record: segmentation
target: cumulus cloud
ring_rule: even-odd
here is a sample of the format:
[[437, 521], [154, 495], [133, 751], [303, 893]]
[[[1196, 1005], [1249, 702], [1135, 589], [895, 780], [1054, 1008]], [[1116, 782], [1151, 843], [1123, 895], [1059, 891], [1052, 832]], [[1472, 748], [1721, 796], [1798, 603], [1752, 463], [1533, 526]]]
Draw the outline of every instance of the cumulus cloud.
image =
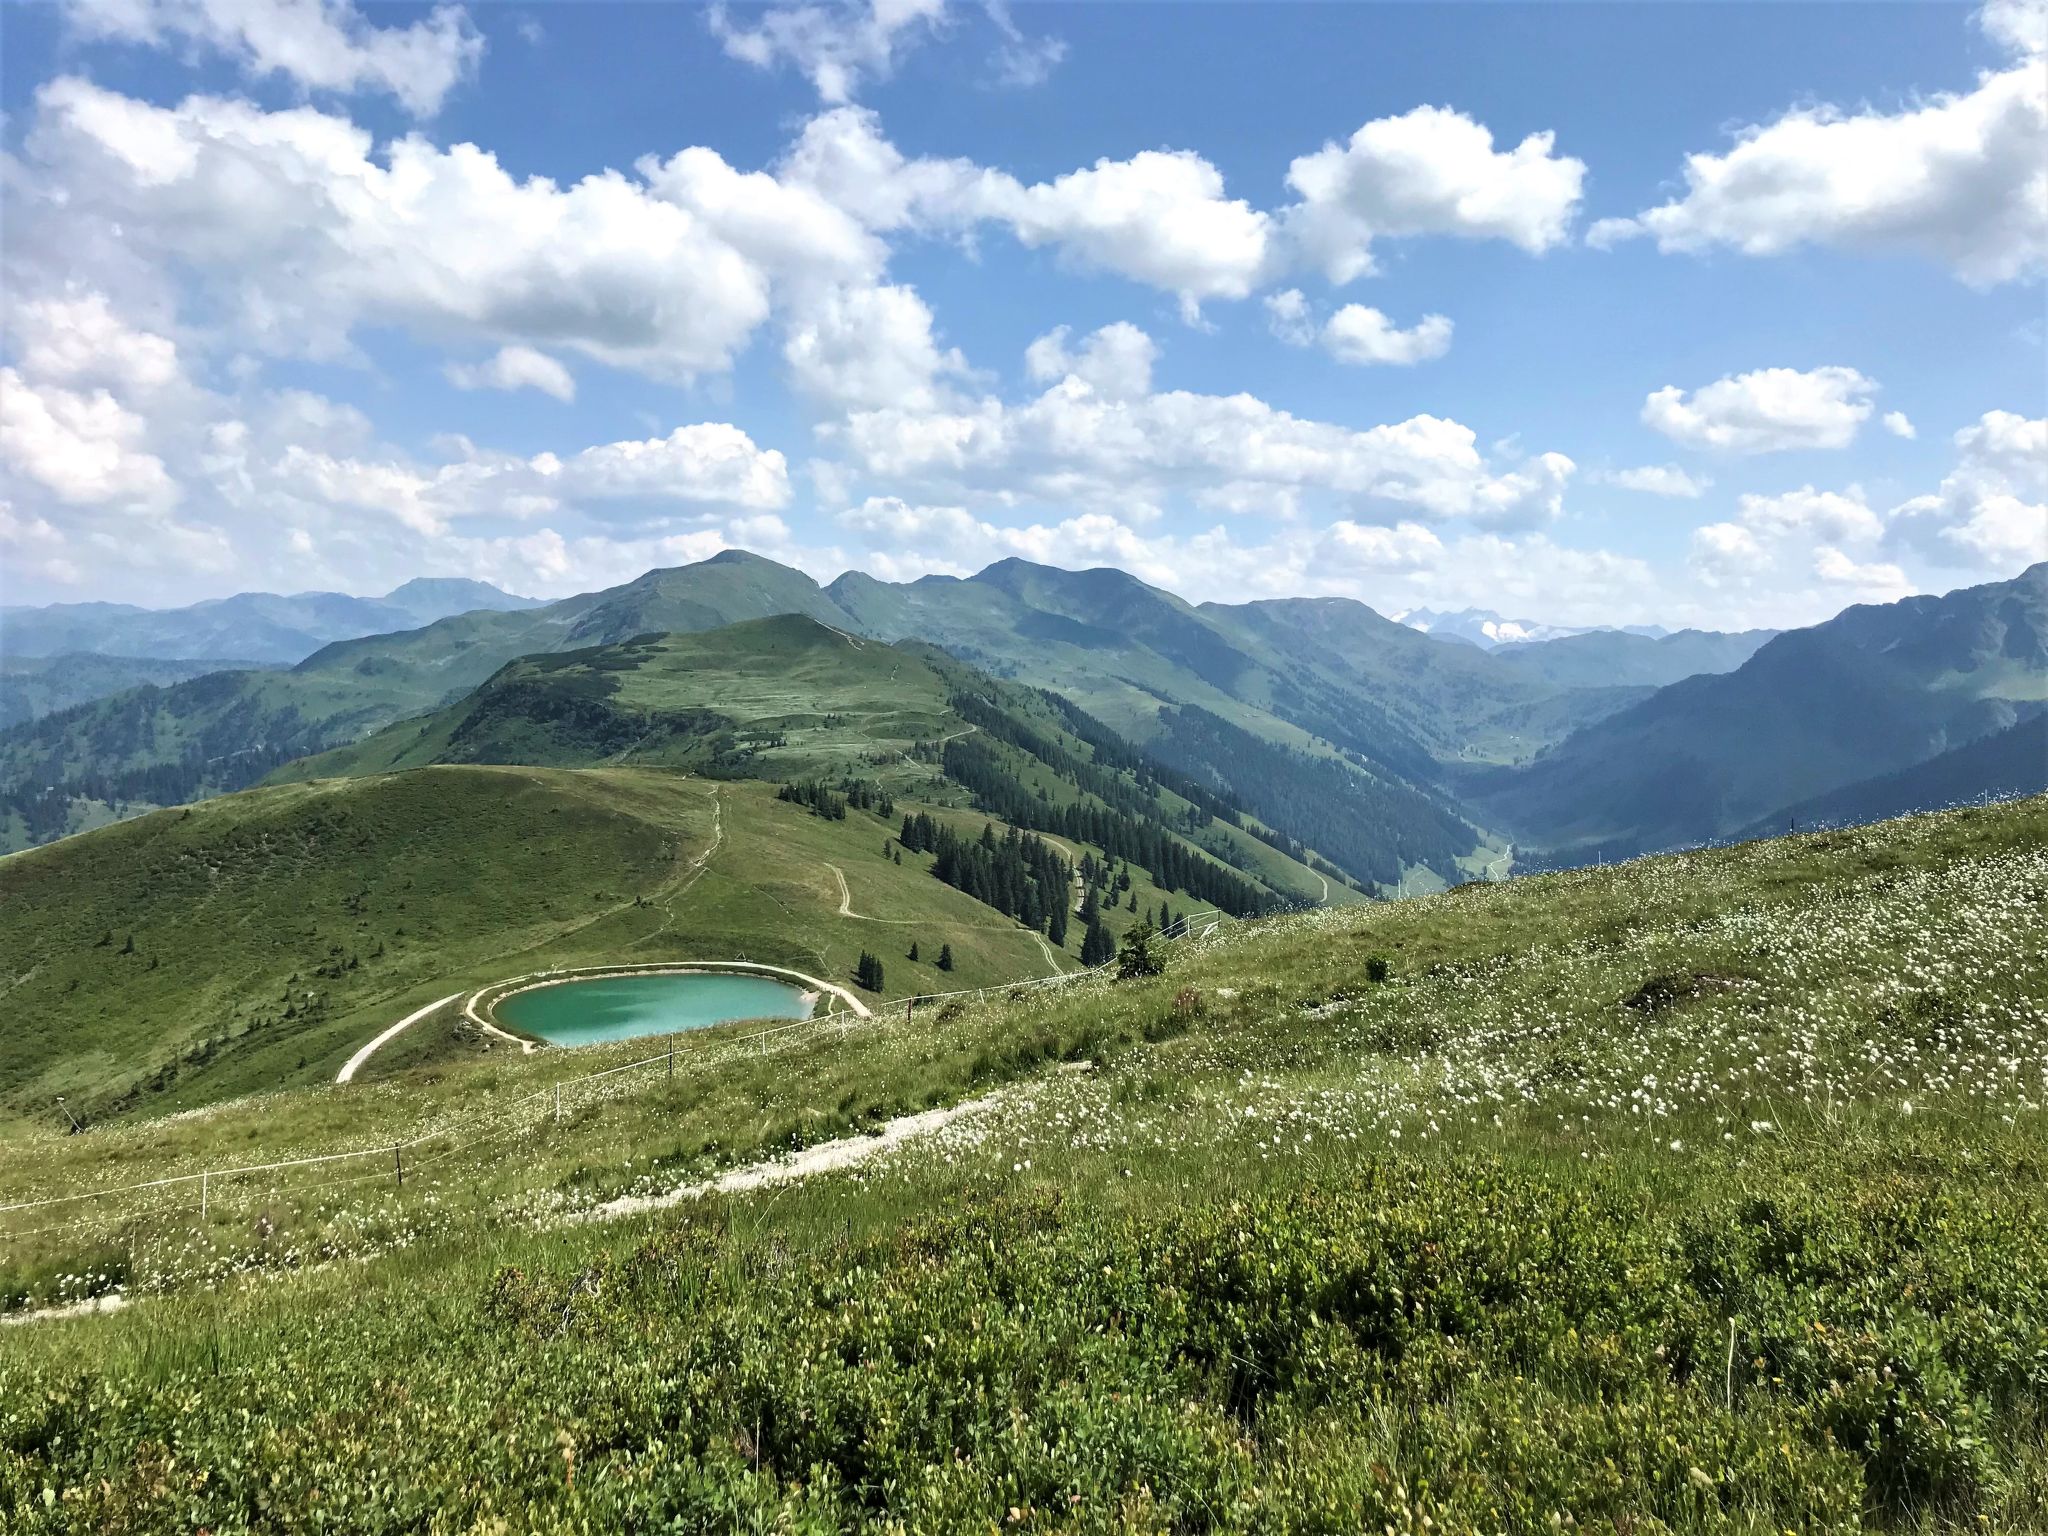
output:
[[1298, 288], [1267, 295], [1264, 302], [1271, 331], [1278, 339], [1295, 346], [1319, 345], [1335, 360], [1352, 365], [1410, 365], [1443, 356], [1449, 349], [1454, 327], [1444, 315], [1427, 314], [1413, 327], [1403, 330], [1379, 310], [1355, 303], [1342, 306], [1318, 328], [1308, 301]]
[[1991, 411], [1953, 436], [1958, 461], [1935, 493], [1910, 499], [1891, 511], [1890, 535], [1900, 547], [1914, 550], [1946, 567], [2002, 574], [2048, 557], [2048, 418], [2029, 418], [2007, 411]]
[[1890, 602], [1911, 594], [1917, 589], [1898, 565], [1884, 562], [1858, 562], [1835, 547], [1823, 546], [1815, 551], [1812, 569], [1816, 579], [1831, 586], [1853, 588], [1859, 601]]
[[183, 376], [176, 345], [166, 337], [133, 326], [116, 314], [103, 292], [73, 288], [59, 294], [27, 297], [9, 317], [23, 373], [47, 381], [110, 385], [146, 395], [176, 384]]
[[1155, 506], [1174, 493], [1223, 493], [1245, 506], [1317, 498], [1342, 508], [1427, 520], [1465, 519], [1489, 526], [1528, 526], [1556, 516], [1575, 465], [1562, 454], [1543, 453], [1510, 468], [1489, 464], [1469, 426], [1427, 415], [1362, 430], [1301, 418], [1252, 396], [1136, 391], [1149, 380], [1150, 342], [1134, 327], [1109, 327], [1073, 345], [1059, 332], [1035, 345], [1027, 366], [1047, 389], [1016, 405], [991, 396], [933, 412], [879, 407], [821, 427], [821, 438], [841, 454], [848, 473], [935, 500], [990, 499], [1009, 504], [1032, 500], [1104, 507]]
[[1412, 328], [1401, 330], [1379, 310], [1356, 304], [1345, 305], [1332, 315], [1321, 332], [1322, 347], [1341, 363], [1410, 365], [1443, 356], [1450, 349], [1453, 323], [1441, 314], [1426, 315]]
[[2037, 274], [2048, 268], [2048, 69], [2043, 66], [2043, 7], [2035, 0], [2000, 0], [1979, 13], [1986, 31], [2017, 57], [2008, 69], [1984, 74], [1973, 91], [1931, 96], [1897, 112], [1817, 106], [1792, 109], [1772, 123], [1741, 128], [1726, 153], [1692, 153], [1684, 163], [1685, 195], [1631, 218], [1600, 220], [1588, 237], [1597, 246], [1640, 235], [1655, 238], [1661, 251], [1693, 252], [1724, 245], [1753, 256], [1769, 256], [1810, 244], [1877, 253], [1909, 253], [1940, 261], [1968, 283], [1985, 286]]
[[1794, 533], [1809, 533], [1834, 541], [1874, 541], [1883, 533], [1883, 524], [1858, 487], [1851, 487], [1845, 492], [1822, 492], [1809, 485], [1790, 492], [1773, 495], [1745, 494], [1738, 499], [1740, 521], [1746, 527], [1769, 538]]
[[0, 369], [0, 463], [69, 505], [157, 508], [177, 501], [177, 491], [160, 458], [144, 449], [144, 419], [121, 404], [105, 388], [79, 392], [55, 383], [36, 383], [10, 367]]
[[115, 238], [123, 250], [182, 268], [229, 314], [241, 336], [270, 351], [341, 355], [356, 324], [399, 324], [432, 338], [560, 347], [660, 378], [681, 380], [723, 366], [770, 310], [771, 273], [723, 235], [703, 210], [669, 200], [642, 183], [610, 171], [564, 187], [539, 178], [519, 181], [473, 144], [441, 149], [416, 136], [400, 139], [374, 158], [370, 135], [345, 120], [303, 108], [269, 114], [245, 102], [193, 97], [173, 109], [156, 107], [65, 77], [41, 88], [29, 143], [44, 194], [17, 201], [16, 224], [45, 222], [30, 240], [54, 267], [66, 250]]
[[772, 7], [760, 12], [756, 26], [736, 24], [729, 6], [719, 2], [707, 10], [706, 21], [728, 56], [764, 70], [787, 64], [804, 74], [826, 104], [843, 104], [853, 99], [864, 80], [889, 78], [901, 53], [945, 24], [945, 0], [847, 0], [843, 3]]
[[1677, 465], [1666, 464], [1625, 468], [1600, 472], [1594, 477], [1602, 482], [1642, 493], [1677, 499], [1698, 499], [1712, 486], [1712, 480], [1694, 474]]
[[1149, 395], [1157, 348], [1149, 334], [1126, 322], [1115, 322], [1087, 336], [1078, 349], [1068, 349], [1069, 327], [1062, 326], [1032, 342], [1025, 354], [1027, 375], [1037, 382], [1051, 382], [1072, 377], [1105, 399], [1134, 399]]
[[447, 376], [457, 387], [468, 390], [489, 389], [508, 391], [532, 388], [564, 402], [573, 402], [576, 384], [568, 369], [555, 359], [535, 349], [521, 345], [507, 345], [483, 362], [471, 365], [450, 364], [445, 371]]
[[74, 31], [86, 37], [160, 46], [179, 41], [194, 42], [225, 56], [251, 76], [284, 76], [303, 89], [326, 92], [378, 92], [394, 96], [407, 111], [422, 118], [437, 113], [449, 91], [474, 73], [485, 43], [462, 6], [442, 5], [406, 27], [377, 27], [347, 0], [65, 0], [64, 11]]
[[1690, 393], [1672, 385], [1650, 393], [1641, 413], [1645, 423], [1684, 446], [1736, 454], [1753, 454], [1794, 449], [1835, 449], [1847, 447], [1873, 410], [1869, 397], [1879, 386], [1852, 368], [1826, 367], [1805, 371], [1777, 367], [1726, 377]]
[[[1840, 547], [1845, 544], [1871, 549], [1885, 536], [1885, 522], [1869, 505], [1862, 489], [1852, 486], [1843, 491], [1821, 491], [1810, 485], [1778, 494], [1745, 494], [1738, 498], [1736, 520], [1700, 526], [1692, 535], [1688, 562], [1696, 577], [1710, 588], [1744, 593], [1767, 603], [1795, 602], [1786, 589], [1806, 589], [1809, 608], [1813, 603], [1812, 582], [1855, 588], [1855, 600], [1888, 601], [1913, 589], [1898, 567], [1850, 556]], [[1822, 612], [1801, 610], [1802, 621], [1824, 616]]]
[[1295, 266], [1307, 264], [1342, 282], [1372, 270], [1369, 244], [1374, 237], [1437, 235], [1503, 239], [1534, 252], [1565, 239], [1585, 167], [1550, 153], [1550, 135], [1534, 134], [1513, 151], [1495, 153], [1489, 131], [1463, 115], [1432, 108], [1367, 124], [1348, 142], [1295, 160], [1288, 177], [1300, 201], [1275, 214], [1229, 195], [1221, 172], [1200, 154], [1184, 149], [1145, 150], [1032, 183], [962, 158], [906, 157], [885, 137], [873, 112], [848, 106], [810, 120], [780, 167], [784, 180], [810, 188], [877, 231], [905, 229], [964, 238], [985, 223], [1001, 226], [1027, 247], [1050, 249], [1077, 267], [1111, 272], [1177, 295], [1190, 318], [1204, 301], [1243, 299]]
[[1504, 240], [1535, 254], [1565, 241], [1579, 202], [1586, 168], [1581, 160], [1556, 154], [1552, 132], [1528, 134], [1513, 150], [1496, 151], [1492, 131], [1459, 111], [1427, 106], [1364, 124], [1343, 144], [1332, 142], [1291, 162], [1286, 181], [1299, 200], [1282, 214], [1288, 236], [1306, 261], [1337, 283], [1347, 282], [1375, 270], [1372, 242], [1383, 237], [1443, 235]]
[[238, 573], [242, 585], [275, 585], [282, 570], [310, 584], [361, 586], [368, 572], [477, 569], [483, 552], [531, 535], [504, 531], [552, 518], [569, 539], [612, 541], [606, 525], [626, 522], [641, 539], [678, 523], [788, 544], [778, 513], [791, 499], [786, 459], [729, 424], [705, 421], [646, 438], [597, 444], [567, 455], [507, 453], [447, 437], [427, 462], [383, 444], [361, 410], [302, 390], [264, 391], [243, 375], [234, 394], [215, 393], [192, 382], [171, 340], [131, 320], [97, 290], [70, 289], [21, 299], [9, 319], [14, 363], [0, 369], [0, 459], [12, 494], [0, 530], [0, 549], [12, 576], [55, 586], [82, 567], [93, 569], [101, 591], [189, 598], [191, 584]]
[[936, 406], [941, 377], [965, 371], [965, 361], [957, 350], [941, 348], [934, 337], [932, 312], [908, 285], [846, 285], [804, 302], [790, 322], [783, 353], [795, 385], [813, 398], [838, 409], [878, 407], [888, 403], [917, 410]]
[[1313, 344], [1317, 333], [1309, 301], [1299, 289], [1291, 288], [1267, 295], [1263, 301], [1268, 317], [1269, 328], [1275, 337], [1291, 345], [1304, 347]]
[[1901, 439], [1912, 440], [1918, 435], [1913, 423], [1903, 412], [1892, 411], [1884, 414], [1882, 418], [1882, 425], [1886, 432]]

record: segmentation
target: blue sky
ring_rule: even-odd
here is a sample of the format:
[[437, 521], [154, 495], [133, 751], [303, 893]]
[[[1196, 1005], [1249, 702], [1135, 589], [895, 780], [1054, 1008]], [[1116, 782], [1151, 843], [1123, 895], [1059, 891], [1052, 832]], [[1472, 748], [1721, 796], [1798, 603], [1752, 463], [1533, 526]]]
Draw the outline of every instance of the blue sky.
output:
[[4, 7], [5, 376], [0, 378], [0, 573], [6, 601], [185, 601], [246, 588], [380, 590], [417, 573], [475, 575], [543, 596], [593, 588], [738, 543], [813, 571], [966, 572], [1005, 555], [1124, 568], [1197, 599], [1335, 592], [1392, 612], [1477, 605], [1554, 623], [1798, 624], [1846, 606], [2005, 576], [2048, 554], [2042, 275], [2048, 260], [2048, 73], [2039, 0], [1988, 5], [1013, 5], [355, 7], [324, 0], [78, 0]]

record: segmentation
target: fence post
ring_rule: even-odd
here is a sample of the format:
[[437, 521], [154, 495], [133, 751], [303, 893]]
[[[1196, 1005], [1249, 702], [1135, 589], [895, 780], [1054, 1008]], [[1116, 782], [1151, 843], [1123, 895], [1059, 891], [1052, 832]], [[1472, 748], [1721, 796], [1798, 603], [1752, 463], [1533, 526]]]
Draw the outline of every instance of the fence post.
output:
[[559, 1124], [561, 1113], [561, 1087], [558, 1082], [554, 1087], [554, 1123]]
[[201, 1214], [202, 1224], [206, 1220], [208, 1205], [208, 1173], [202, 1169], [202, 1207]]
[[397, 1187], [402, 1187], [403, 1179], [402, 1145], [394, 1147], [394, 1154], [396, 1181]]
[[672, 1049], [667, 1055], [666, 1074], [667, 1078], [672, 1082], [674, 1069], [674, 1052]]

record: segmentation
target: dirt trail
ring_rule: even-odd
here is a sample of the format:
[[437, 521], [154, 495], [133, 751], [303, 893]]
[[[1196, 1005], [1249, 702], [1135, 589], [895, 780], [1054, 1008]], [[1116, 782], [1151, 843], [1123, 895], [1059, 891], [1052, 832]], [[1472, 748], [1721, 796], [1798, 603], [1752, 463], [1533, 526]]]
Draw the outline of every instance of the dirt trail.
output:
[[335, 1079], [335, 1084], [345, 1084], [351, 1081], [359, 1070], [375, 1052], [410, 1026], [453, 1002], [463, 994], [458, 992], [426, 1005], [388, 1027], [354, 1053], [340, 1070]]
[[708, 1180], [690, 1183], [660, 1195], [624, 1196], [592, 1208], [579, 1219], [591, 1221], [606, 1221], [662, 1209], [709, 1195], [739, 1193], [858, 1166], [913, 1139], [930, 1134], [957, 1119], [982, 1112], [998, 1102], [996, 1094], [950, 1106], [888, 1120], [878, 1135], [849, 1137], [813, 1146], [786, 1159], [745, 1165]]

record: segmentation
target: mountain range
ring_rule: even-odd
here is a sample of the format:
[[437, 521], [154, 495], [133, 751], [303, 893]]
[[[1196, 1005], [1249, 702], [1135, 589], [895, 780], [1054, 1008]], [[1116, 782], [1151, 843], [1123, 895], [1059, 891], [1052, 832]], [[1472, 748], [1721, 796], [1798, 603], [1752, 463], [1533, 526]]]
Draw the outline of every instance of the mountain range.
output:
[[[733, 551], [554, 603], [472, 610], [397, 632], [338, 639], [287, 669], [232, 671], [117, 693], [0, 732], [0, 847], [20, 847], [128, 813], [249, 785], [300, 758], [361, 742], [398, 722], [456, 706], [514, 661], [795, 615], [862, 641], [921, 643], [995, 677], [1050, 691], [1192, 784], [1232, 797], [1289, 843], [1369, 887], [1453, 881], [1501, 864], [1507, 838], [1521, 862], [1569, 862], [1736, 834], [1781, 811], [1904, 770], [2023, 723], [2048, 700], [2046, 565], [2002, 583], [1846, 613], [1806, 631], [1645, 635], [1605, 630], [1486, 649], [1441, 639], [1343, 598], [1192, 604], [1115, 569], [1071, 571], [1008, 559], [970, 577], [887, 582], [853, 571], [826, 585], [757, 555]], [[1941, 781], [1971, 793], [1967, 755]]]
[[164, 611], [100, 602], [0, 609], [0, 629], [9, 658], [48, 657], [76, 654], [174, 661], [230, 657], [247, 663], [291, 665], [336, 640], [415, 628], [454, 614], [478, 610], [515, 610], [540, 606], [539, 600], [511, 595], [485, 582], [456, 578], [416, 578], [375, 599], [325, 591], [294, 594], [245, 593]]
[[1474, 645], [1487, 650], [1513, 645], [1543, 642], [1587, 634], [1611, 632], [1661, 639], [1668, 631], [1660, 626], [1566, 626], [1525, 619], [1509, 619], [1492, 610], [1476, 608], [1442, 612], [1419, 607], [1396, 615], [1398, 621], [1440, 639]]

